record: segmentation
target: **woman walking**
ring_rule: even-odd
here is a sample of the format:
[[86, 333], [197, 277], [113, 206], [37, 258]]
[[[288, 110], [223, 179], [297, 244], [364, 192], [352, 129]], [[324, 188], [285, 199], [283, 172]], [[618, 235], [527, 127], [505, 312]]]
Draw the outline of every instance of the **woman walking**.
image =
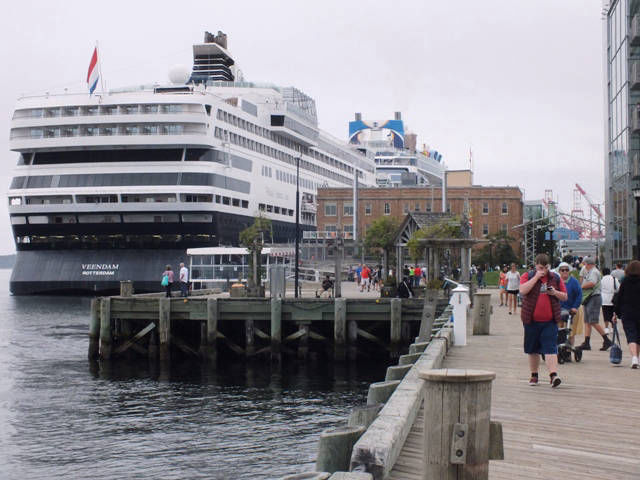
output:
[[508, 267], [505, 265], [499, 275], [499, 280], [500, 302], [500, 306], [507, 305], [507, 300], [506, 285], [507, 287], [506, 275], [508, 271]]
[[614, 312], [613, 302], [612, 302], [614, 294], [618, 291], [620, 284], [618, 280], [612, 275], [610, 269], [605, 267], [602, 272], [603, 276], [601, 284], [602, 313], [605, 325], [605, 333], [607, 334], [612, 333], [612, 320]]
[[[640, 261], [634, 260], [630, 262], [625, 270], [625, 275], [614, 303], [614, 308], [616, 317], [621, 319], [623, 328], [627, 339], [630, 353], [632, 357], [631, 368], [638, 369], [638, 356], [640, 345]], [[613, 321], [616, 322], [615, 316]]]
[[171, 297], [171, 292], [172, 286], [174, 279], [174, 273], [170, 265], [167, 265], [164, 272], [163, 271], [161, 285], [165, 287], [166, 297]]
[[520, 286], [520, 274], [517, 270], [516, 264], [512, 262], [511, 269], [506, 274], [506, 278], [507, 302], [507, 306], [509, 310], [509, 314], [515, 314], [517, 309], [517, 297], [519, 292]]

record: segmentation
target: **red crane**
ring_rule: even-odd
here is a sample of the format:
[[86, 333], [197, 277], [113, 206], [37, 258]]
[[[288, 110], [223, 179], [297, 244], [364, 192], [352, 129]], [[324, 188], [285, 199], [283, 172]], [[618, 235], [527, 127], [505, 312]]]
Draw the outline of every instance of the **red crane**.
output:
[[581, 194], [587, 201], [590, 207], [596, 214], [599, 220], [605, 221], [604, 220], [604, 218], [598, 205], [593, 202], [586, 192], [580, 185], [576, 183], [575, 185], [578, 190]]

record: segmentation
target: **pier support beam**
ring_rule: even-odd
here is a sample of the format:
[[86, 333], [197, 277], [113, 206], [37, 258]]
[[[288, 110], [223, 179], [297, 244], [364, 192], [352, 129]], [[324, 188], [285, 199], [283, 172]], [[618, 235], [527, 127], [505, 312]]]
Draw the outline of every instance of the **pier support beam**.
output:
[[165, 297], [159, 299], [159, 346], [160, 360], [161, 362], [170, 360], [170, 329], [171, 325], [170, 316], [170, 298], [163, 298]]
[[100, 357], [104, 360], [110, 360], [112, 352], [112, 341], [111, 316], [110, 312], [111, 300], [110, 298], [102, 298], [100, 302]]
[[342, 298], [334, 298], [334, 356], [337, 361], [344, 361], [346, 356], [346, 299]]
[[309, 351], [308, 345], [310, 325], [308, 324], [300, 324], [299, 327], [301, 334], [298, 344], [297, 355], [299, 359], [307, 360], [308, 353], [308, 349]]
[[281, 328], [282, 314], [282, 298], [272, 298], [270, 303], [271, 309], [271, 360], [279, 363], [281, 360], [281, 350], [282, 332]]
[[245, 319], [245, 356], [252, 356], [255, 352], [255, 347], [254, 343], [255, 335], [254, 324], [254, 320], [250, 319]]
[[218, 314], [219, 316], [218, 302], [217, 298], [207, 298], [207, 313], [206, 336], [206, 359], [213, 368], [216, 368], [217, 364], [217, 347], [218, 325]]
[[396, 359], [399, 355], [399, 350], [402, 330], [401, 329], [402, 300], [398, 298], [393, 298], [390, 303], [390, 341], [391, 357]]
[[96, 360], [99, 356], [100, 327], [100, 299], [94, 298], [91, 302], [91, 314], [89, 330], [89, 344], [88, 357], [90, 361]]
[[347, 333], [348, 337], [348, 356], [349, 360], [356, 360], [357, 356], [357, 345], [358, 331], [357, 324], [356, 320], [350, 320], [348, 323], [348, 329]]

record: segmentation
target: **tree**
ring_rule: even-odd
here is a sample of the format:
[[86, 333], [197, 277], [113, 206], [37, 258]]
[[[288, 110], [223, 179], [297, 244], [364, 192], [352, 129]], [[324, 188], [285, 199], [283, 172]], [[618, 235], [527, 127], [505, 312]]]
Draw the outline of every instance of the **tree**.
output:
[[504, 230], [488, 236], [489, 244], [483, 248], [488, 248], [488, 262], [492, 268], [495, 264], [506, 265], [514, 262], [518, 263], [518, 259], [510, 244], [516, 240], [510, 236]]
[[370, 248], [374, 248], [382, 250], [383, 254], [383, 280], [386, 280], [389, 265], [389, 257], [394, 247], [394, 241], [400, 225], [400, 221], [396, 218], [388, 216], [384, 216], [374, 221], [368, 229], [365, 238], [365, 247]]
[[253, 224], [240, 232], [239, 237], [240, 244], [247, 248], [249, 252], [249, 273], [248, 284], [249, 288], [259, 287], [262, 276], [261, 253], [264, 246], [264, 237], [266, 232], [270, 232], [271, 228], [271, 220], [261, 216], [256, 216]]

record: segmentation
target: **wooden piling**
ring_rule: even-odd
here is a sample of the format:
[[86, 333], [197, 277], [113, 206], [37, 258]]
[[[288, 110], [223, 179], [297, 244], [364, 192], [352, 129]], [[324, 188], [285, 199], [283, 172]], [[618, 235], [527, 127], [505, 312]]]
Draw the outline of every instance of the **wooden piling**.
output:
[[100, 328], [100, 299], [94, 298], [91, 302], [91, 314], [89, 330], [89, 345], [88, 356], [89, 360], [96, 360], [99, 356]]
[[219, 313], [218, 306], [218, 302], [217, 298], [207, 298], [207, 313], [206, 336], [206, 358], [209, 364], [214, 368], [217, 366], [217, 347], [218, 325], [218, 317]]
[[123, 297], [130, 297], [134, 294], [133, 287], [133, 282], [130, 280], [120, 281], [120, 296]]
[[357, 356], [357, 345], [358, 331], [357, 324], [356, 320], [349, 320], [348, 323], [348, 329], [347, 333], [348, 339], [348, 356], [349, 360], [356, 360]]
[[334, 356], [337, 361], [344, 361], [346, 356], [346, 299], [342, 298], [334, 298]]
[[158, 357], [158, 329], [153, 329], [150, 333], [148, 348], [148, 357], [151, 362], [157, 361]]
[[426, 381], [425, 399], [424, 458], [425, 478], [472, 480], [488, 480], [488, 469], [490, 445], [490, 426], [491, 384], [495, 376], [493, 372], [470, 370], [440, 369], [419, 372], [419, 377]]
[[111, 300], [109, 297], [100, 299], [100, 358], [104, 360], [110, 360], [112, 352], [112, 334], [110, 312]]
[[298, 344], [297, 355], [299, 359], [306, 360], [308, 354], [309, 324], [300, 324], [299, 327], [302, 333], [299, 339]]
[[251, 319], [245, 319], [245, 356], [252, 356], [255, 352], [255, 347], [254, 342], [255, 336], [254, 321]]
[[272, 298], [270, 303], [271, 309], [271, 355], [272, 361], [280, 361], [281, 341], [282, 332], [281, 328], [282, 314], [282, 298]]
[[159, 336], [159, 357], [161, 362], [170, 360], [170, 341], [171, 343], [170, 334], [171, 323], [170, 316], [170, 298], [163, 297], [159, 299], [159, 326], [158, 330]]
[[390, 304], [391, 309], [390, 316], [390, 346], [391, 356], [394, 358], [399, 356], [399, 352], [402, 329], [401, 331], [402, 300], [398, 298], [392, 298]]

